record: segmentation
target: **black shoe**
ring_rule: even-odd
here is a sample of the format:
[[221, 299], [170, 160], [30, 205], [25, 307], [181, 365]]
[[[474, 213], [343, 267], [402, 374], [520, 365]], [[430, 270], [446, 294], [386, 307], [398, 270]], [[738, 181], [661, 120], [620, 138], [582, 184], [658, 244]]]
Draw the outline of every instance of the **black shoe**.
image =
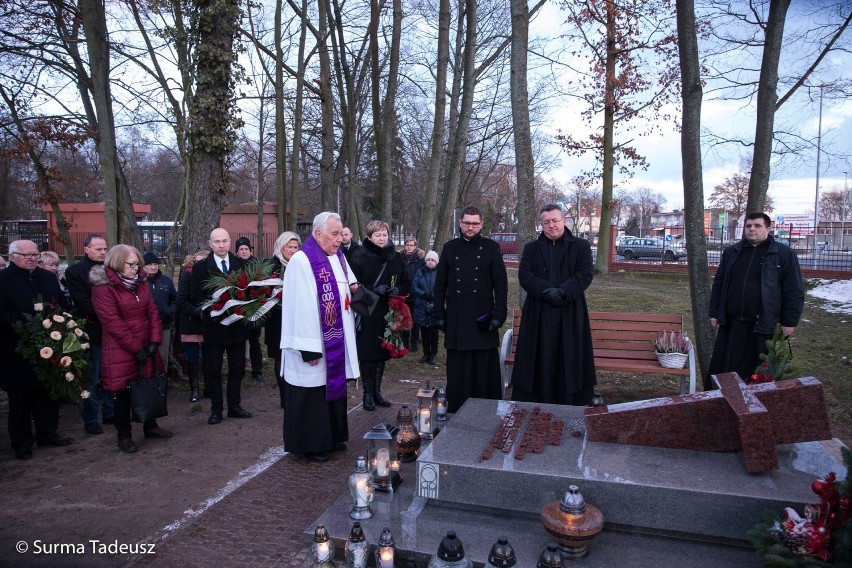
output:
[[319, 463], [325, 462], [330, 459], [327, 453], [323, 452], [306, 452], [304, 455], [305, 458], [311, 461]]
[[212, 425], [221, 423], [223, 418], [221, 412], [212, 412], [208, 420], [208, 424]]
[[437, 360], [436, 355], [430, 355], [426, 362], [428, 364], [433, 365], [437, 364]]
[[102, 424], [107, 425], [112, 425], [116, 422], [115, 421], [114, 417], [104, 417], [102, 420]]
[[262, 383], [264, 382], [264, 378], [261, 372], [251, 372], [252, 376], [257, 383]]
[[418, 363], [427, 363], [429, 355], [425, 354], [419, 359]]
[[252, 414], [238, 406], [232, 409], [229, 409], [227, 415], [230, 418], [251, 418]]
[[171, 438], [173, 434], [172, 432], [161, 428], [158, 426], [149, 430], [144, 430], [144, 438], [162, 439]]
[[345, 442], [339, 442], [334, 444], [333, 449], [333, 451], [344, 451], [346, 450], [348, 446], [347, 442], [343, 441]]
[[84, 428], [87, 433], [93, 435], [103, 434], [104, 430], [98, 422], [89, 422], [85, 424]]
[[43, 439], [37, 440], [37, 447], [57, 447], [66, 446], [72, 443], [75, 439], [68, 437], [64, 437], [57, 434], [53, 434], [52, 436]]
[[200, 399], [198, 388], [197, 387], [192, 389], [191, 393], [190, 402], [198, 402]]
[[364, 410], [369, 411], [375, 411], [375, 404], [372, 393], [365, 392], [362, 399], [362, 403]]
[[16, 459], [22, 460], [26, 460], [31, 458], [33, 454], [31, 448], [21, 449], [15, 450], [15, 455]]
[[118, 439], [118, 447], [122, 452], [127, 453], [133, 453], [137, 451], [137, 447], [131, 438], [127, 438], [123, 439]]

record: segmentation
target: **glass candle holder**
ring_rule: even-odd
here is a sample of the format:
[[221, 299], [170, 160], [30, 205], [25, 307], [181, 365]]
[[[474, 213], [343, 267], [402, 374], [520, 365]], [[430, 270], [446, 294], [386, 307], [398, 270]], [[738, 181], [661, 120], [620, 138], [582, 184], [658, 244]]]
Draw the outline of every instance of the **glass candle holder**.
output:
[[444, 387], [438, 387], [436, 391], [436, 417], [439, 422], [447, 420], [448, 403], [446, 395], [446, 391]]
[[413, 416], [411, 411], [407, 405], [402, 405], [397, 415], [397, 426], [399, 430], [396, 437], [397, 452], [399, 460], [405, 462], [414, 461], [417, 457], [422, 441], [419, 433], [413, 424]]
[[360, 523], [356, 521], [351, 529], [346, 546], [345, 553], [347, 565], [348, 568], [367, 568], [368, 564], [368, 546]]
[[396, 441], [391, 431], [397, 432], [396, 428], [382, 423], [373, 427], [364, 437], [368, 442], [368, 463], [372, 474], [374, 490], [386, 492], [393, 492], [402, 480], [399, 474], [399, 465]]
[[334, 548], [331, 544], [329, 534], [323, 525], [317, 525], [313, 539], [312, 549], [313, 560], [315, 564], [324, 565], [332, 561], [334, 554]]
[[373, 516], [371, 505], [374, 494], [374, 490], [372, 476], [367, 467], [366, 457], [360, 455], [356, 460], [356, 466], [353, 472], [349, 477], [348, 484], [351, 498], [353, 502], [353, 506], [350, 512], [350, 518], [361, 520], [367, 519]]
[[437, 406], [436, 399], [437, 391], [427, 383], [426, 387], [420, 388], [417, 393], [418, 405], [418, 410], [415, 419], [415, 425], [422, 438], [431, 440], [436, 432], [436, 410]]

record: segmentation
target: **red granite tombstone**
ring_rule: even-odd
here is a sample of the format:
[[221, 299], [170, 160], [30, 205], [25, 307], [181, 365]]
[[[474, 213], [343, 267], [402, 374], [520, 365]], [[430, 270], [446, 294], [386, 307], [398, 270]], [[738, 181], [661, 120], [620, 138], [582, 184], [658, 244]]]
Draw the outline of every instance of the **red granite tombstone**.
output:
[[720, 390], [585, 409], [585, 420], [588, 439], [592, 441], [706, 451], [743, 451], [747, 471], [753, 473], [778, 469], [775, 445], [832, 438], [821, 383], [813, 377], [808, 377], [754, 385], [745, 385], [735, 372], [714, 376]]

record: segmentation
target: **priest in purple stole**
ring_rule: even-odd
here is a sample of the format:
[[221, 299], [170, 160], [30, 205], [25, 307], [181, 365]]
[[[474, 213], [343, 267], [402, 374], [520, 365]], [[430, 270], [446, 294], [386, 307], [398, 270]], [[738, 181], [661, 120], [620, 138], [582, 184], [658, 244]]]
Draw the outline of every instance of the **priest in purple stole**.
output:
[[286, 451], [303, 456], [312, 461], [321, 462], [329, 459], [328, 452], [345, 449], [348, 438], [346, 379], [355, 379], [360, 374], [355, 339], [354, 315], [350, 306], [351, 292], [357, 289], [356, 279], [340, 249], [343, 226], [338, 214], [324, 211], [314, 218], [311, 235], [300, 250], [291, 258], [284, 276], [282, 296], [282, 326], [281, 330], [282, 372], [285, 383], [284, 438]]

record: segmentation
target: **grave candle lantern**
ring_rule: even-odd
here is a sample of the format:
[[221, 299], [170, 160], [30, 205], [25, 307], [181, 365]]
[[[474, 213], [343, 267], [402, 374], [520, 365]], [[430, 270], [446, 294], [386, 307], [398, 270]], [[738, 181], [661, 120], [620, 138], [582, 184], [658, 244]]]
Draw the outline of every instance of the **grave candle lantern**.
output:
[[317, 525], [313, 537], [313, 543], [311, 548], [313, 557], [314, 565], [324, 566], [328, 566], [332, 560], [334, 555], [334, 549], [331, 545], [329, 534], [323, 525]]
[[353, 501], [353, 506], [349, 516], [354, 519], [367, 519], [373, 516], [371, 508], [371, 503], [373, 499], [374, 490], [372, 478], [371, 474], [367, 467], [367, 462], [364, 456], [359, 456], [356, 461], [356, 466], [354, 471], [349, 477], [348, 484], [351, 497]]
[[472, 561], [465, 557], [463, 544], [454, 531], [448, 531], [446, 535], [442, 540], [435, 555], [430, 561], [428, 568], [473, 568]]
[[368, 558], [368, 546], [360, 523], [356, 521], [351, 529], [346, 546], [345, 553], [348, 568], [367, 568]]
[[384, 424], [380, 424], [373, 427], [363, 438], [369, 442], [368, 453], [369, 466], [372, 474], [373, 487], [377, 490], [387, 492], [394, 492], [402, 480], [399, 474], [399, 461], [397, 455], [397, 445], [392, 432], [396, 433], [398, 431], [395, 427]]
[[422, 438], [427, 439], [432, 439], [436, 431], [436, 411], [437, 405], [436, 398], [437, 394], [436, 390], [427, 383], [426, 387], [420, 388], [417, 394], [418, 402], [418, 410], [416, 418], [416, 426]]
[[588, 543], [600, 533], [603, 527], [604, 519], [602, 512], [592, 505], [586, 503], [577, 486], [571, 485], [560, 501], [556, 501], [546, 504], [541, 511], [541, 519], [546, 529], [559, 543], [559, 549], [563, 557], [571, 560], [575, 560], [585, 557], [588, 553]]
[[409, 462], [416, 459], [422, 442], [420, 434], [414, 426], [412, 413], [407, 405], [402, 405], [397, 415], [397, 426], [399, 430], [396, 439], [397, 452], [400, 460], [404, 462]]
[[536, 568], [565, 568], [564, 560], [561, 554], [558, 546], [554, 543], [550, 543], [542, 552], [539, 559]]
[[389, 528], [384, 528], [379, 538], [376, 549], [376, 568], [394, 568], [395, 546], [395, 542]]
[[501, 535], [496, 543], [492, 546], [488, 559], [487, 567], [514, 567], [516, 564], [516, 557], [513, 548], [509, 543], [507, 537]]
[[448, 402], [446, 396], [446, 391], [444, 387], [438, 387], [436, 393], [436, 415], [438, 421], [447, 421], [447, 416]]

